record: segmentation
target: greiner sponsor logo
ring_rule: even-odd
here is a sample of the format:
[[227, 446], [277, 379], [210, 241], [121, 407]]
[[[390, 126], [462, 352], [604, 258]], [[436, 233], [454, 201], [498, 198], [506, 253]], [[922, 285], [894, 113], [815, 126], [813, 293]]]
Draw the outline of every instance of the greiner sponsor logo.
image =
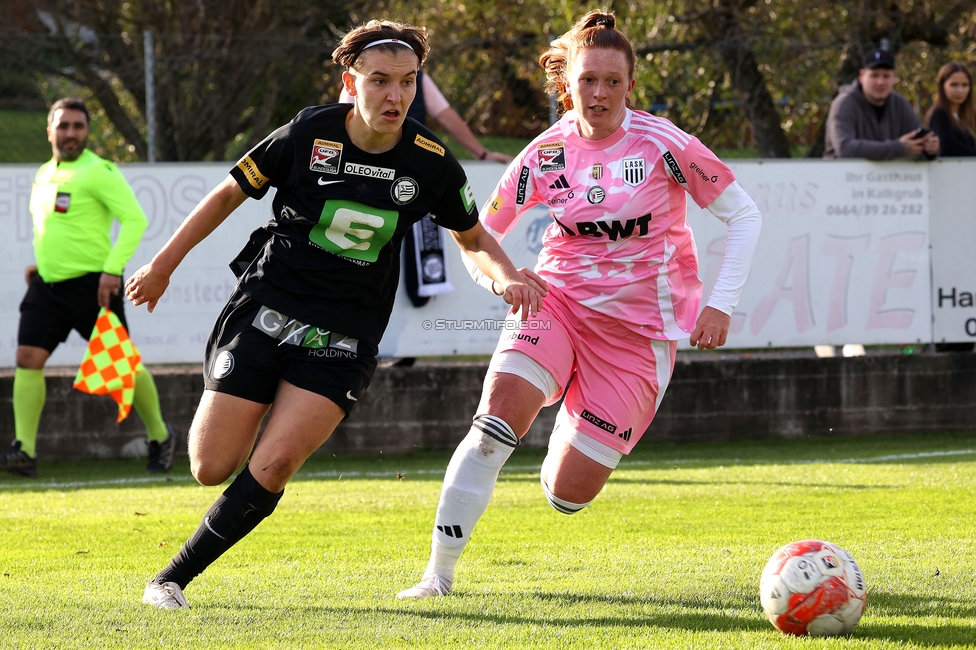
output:
[[565, 198], [558, 197], [550, 199], [546, 201], [547, 205], [551, 206], [565, 204], [571, 199], [575, 198], [575, 193], [572, 191], [570, 191]]
[[395, 169], [377, 167], [355, 163], [351, 163], [347, 162], [344, 167], [344, 172], [348, 174], [358, 175], [383, 180], [392, 180], [395, 176]]
[[690, 166], [691, 170], [693, 171], [706, 182], [713, 182], [713, 183], [718, 181], [718, 176], [716, 175], [709, 176], [703, 169], [699, 167], [696, 163], [692, 162]]
[[600, 428], [610, 433], [616, 433], [617, 426], [604, 420], [585, 409], [581, 412], [581, 418], [585, 419]]

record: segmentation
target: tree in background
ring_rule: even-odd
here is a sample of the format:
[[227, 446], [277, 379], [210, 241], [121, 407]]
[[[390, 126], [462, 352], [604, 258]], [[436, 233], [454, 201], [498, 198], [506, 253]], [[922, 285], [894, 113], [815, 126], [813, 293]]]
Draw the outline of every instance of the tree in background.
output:
[[[251, 147], [277, 125], [289, 120], [301, 107], [317, 103], [321, 92], [322, 62], [330, 56], [336, 32], [345, 30], [346, 0], [312, 3], [288, 1], [201, 0], [187, 3], [158, 0], [9, 0], [18, 31], [0, 35], [0, 54], [40, 76], [70, 81], [86, 90], [99, 104], [114, 131], [138, 159], [147, 159], [144, 31], [154, 31], [157, 160], [223, 160]], [[55, 82], [52, 95], [65, 91], [64, 85]]]
[[[537, 59], [549, 40], [565, 32], [584, 9], [569, 0], [467, 0], [463, 3], [430, 0], [330, 0], [324, 2], [215, 0], [175, 3], [162, 0], [6, 0], [13, 32], [0, 27], [0, 84], [6, 68], [46, 79], [48, 100], [63, 91], [65, 80], [82, 87], [103, 107], [105, 128], [92, 139], [117, 143], [110, 153], [119, 159], [146, 158], [143, 31], [154, 30], [159, 160], [220, 160], [235, 157], [306, 105], [336, 100], [341, 72], [327, 61], [338, 35], [369, 18], [388, 18], [427, 26], [434, 49], [426, 67], [459, 114], [480, 134], [532, 138], [549, 124], [549, 103], [542, 91], [544, 80]], [[714, 148], [755, 148], [762, 157], [785, 157], [799, 149], [820, 156], [826, 112], [838, 87], [853, 80], [865, 52], [887, 38], [898, 57], [898, 90], [924, 112], [931, 103], [936, 72], [948, 59], [976, 65], [976, 0], [693, 0], [612, 0], [606, 3], [639, 52], [633, 105], [667, 117]]]

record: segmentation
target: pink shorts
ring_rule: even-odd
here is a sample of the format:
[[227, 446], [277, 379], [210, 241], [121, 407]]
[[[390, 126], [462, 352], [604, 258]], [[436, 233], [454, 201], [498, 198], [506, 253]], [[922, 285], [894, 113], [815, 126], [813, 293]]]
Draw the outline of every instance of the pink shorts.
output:
[[[543, 304], [543, 310], [516, 329], [506, 329], [495, 350], [495, 354], [508, 350], [518, 351], [537, 361], [553, 375], [561, 390], [547, 405], [555, 403], [566, 393], [557, 420], [623, 454], [629, 454], [650, 424], [660, 404], [673, 372], [677, 342], [650, 339], [636, 334], [615, 319], [567, 299], [559, 289], [551, 286]], [[508, 319], [519, 320], [520, 314], [513, 314]]]

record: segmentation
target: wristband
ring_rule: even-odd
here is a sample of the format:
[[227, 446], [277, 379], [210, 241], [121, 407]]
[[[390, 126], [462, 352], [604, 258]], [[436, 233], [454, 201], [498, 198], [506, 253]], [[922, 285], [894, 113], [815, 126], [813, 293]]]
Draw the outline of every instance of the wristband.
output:
[[482, 153], [478, 156], [478, 160], [485, 160], [490, 152], [486, 149], [482, 151]]

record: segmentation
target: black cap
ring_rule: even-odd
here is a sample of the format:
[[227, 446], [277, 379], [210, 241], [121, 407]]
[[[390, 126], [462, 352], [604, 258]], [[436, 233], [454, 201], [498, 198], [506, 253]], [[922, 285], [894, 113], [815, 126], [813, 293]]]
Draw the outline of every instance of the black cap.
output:
[[882, 49], [875, 49], [868, 53], [864, 61], [863, 68], [867, 69], [878, 68], [878, 67], [891, 69], [895, 69], [895, 61], [894, 56], [890, 51]]

